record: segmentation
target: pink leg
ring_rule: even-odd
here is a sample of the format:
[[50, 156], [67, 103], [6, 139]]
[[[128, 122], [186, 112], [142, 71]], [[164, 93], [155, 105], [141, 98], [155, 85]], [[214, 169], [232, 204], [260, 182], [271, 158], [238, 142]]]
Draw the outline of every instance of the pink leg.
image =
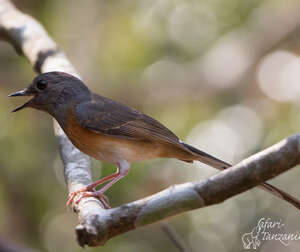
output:
[[70, 197], [66, 204], [67, 207], [72, 203], [76, 195], [82, 192], [85, 192], [93, 190], [95, 187], [101, 184], [118, 176], [120, 172], [118, 168], [117, 172], [108, 176], [96, 181], [93, 183], [85, 187], [84, 187], [77, 191], [70, 193], [69, 196]]
[[119, 171], [112, 181], [107, 184], [98, 191], [94, 192], [84, 192], [80, 197], [75, 203], [76, 204], [78, 204], [82, 198], [87, 197], [96, 197], [101, 198], [103, 197], [103, 193], [107, 190], [113, 185], [121, 179], [127, 175], [130, 169], [130, 165], [127, 161], [123, 160], [125, 161], [120, 162], [118, 166], [119, 167]]

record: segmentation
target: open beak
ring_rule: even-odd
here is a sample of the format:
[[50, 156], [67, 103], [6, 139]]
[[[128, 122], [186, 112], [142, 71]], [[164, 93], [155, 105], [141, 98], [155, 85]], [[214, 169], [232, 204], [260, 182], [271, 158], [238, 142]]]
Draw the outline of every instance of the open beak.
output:
[[[8, 97], [23, 96], [31, 96], [31, 95], [28, 91], [28, 89], [25, 89], [11, 94], [9, 95], [8, 96]], [[28, 106], [31, 101], [30, 99], [29, 101], [22, 105], [18, 107], [12, 111], [10, 112], [15, 112], [20, 110]]]
[[21, 96], [26, 96], [27, 94], [27, 89], [26, 89], [19, 91], [8, 95], [8, 97]]

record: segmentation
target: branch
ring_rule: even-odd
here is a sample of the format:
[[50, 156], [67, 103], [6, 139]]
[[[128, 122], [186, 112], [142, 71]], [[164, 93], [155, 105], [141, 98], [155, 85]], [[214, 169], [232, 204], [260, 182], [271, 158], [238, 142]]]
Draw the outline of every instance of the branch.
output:
[[86, 244], [90, 246], [103, 245], [106, 241], [115, 236], [133, 229], [153, 223], [171, 216], [192, 210], [220, 203], [236, 195], [246, 191], [284, 172], [300, 163], [300, 134], [290, 137], [263, 151], [244, 160], [238, 164], [219, 173], [211, 178], [201, 181], [188, 183], [172, 186], [158, 193], [143, 199], [108, 210], [102, 210], [98, 212], [92, 209], [80, 208], [80, 215], [85, 221], [76, 228], [77, 234], [81, 239], [80, 244]]
[[[49, 36], [40, 23], [28, 15], [24, 14], [15, 8], [11, 1], [7, 0], [0, 0], [0, 38], [7, 41], [12, 44], [18, 53], [24, 55], [29, 61], [38, 73], [54, 71], [63, 71], [79, 77], [79, 75], [66, 57], [63, 51], [58, 46]], [[60, 151], [64, 166], [65, 179], [67, 183], [69, 191], [70, 192], [76, 191], [92, 182], [90, 167], [90, 160], [88, 156], [82, 153], [77, 149], [73, 145], [66, 136], [58, 124], [54, 121], [55, 132], [59, 142]], [[101, 210], [103, 206], [98, 199], [88, 199], [79, 204], [88, 209]]]
[[[95, 198], [83, 198], [76, 209], [80, 223], [76, 228], [79, 244], [93, 246], [102, 245], [112, 237], [131, 230], [166, 218], [183, 212], [219, 203], [256, 186], [265, 181], [274, 177], [300, 163], [300, 135], [294, 135], [269, 148], [206, 180], [172, 186], [158, 193], [148, 197], [113, 209], [105, 210], [99, 200]], [[78, 76], [73, 67], [62, 52], [39, 23], [29, 16], [23, 14], [14, 7], [9, 0], [0, 0], [0, 36], [14, 45], [17, 51], [25, 56], [38, 72], [59, 71], [67, 72]], [[92, 182], [91, 177], [89, 158], [74, 147], [56, 123], [55, 129], [59, 142], [61, 155], [65, 166], [65, 176], [70, 192], [75, 191]]]

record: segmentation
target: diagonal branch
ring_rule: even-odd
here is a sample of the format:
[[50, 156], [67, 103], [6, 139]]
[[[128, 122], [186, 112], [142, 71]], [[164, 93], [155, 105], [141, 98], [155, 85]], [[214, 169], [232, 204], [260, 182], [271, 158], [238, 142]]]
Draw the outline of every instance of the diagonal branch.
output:
[[[37, 72], [64, 71], [79, 77], [79, 76], [70, 62], [69, 62], [64, 53], [58, 46], [49, 36], [42, 26], [30, 16], [24, 14], [15, 8], [11, 1], [7, 0], [0, 0], [0, 37], [9, 42], [15, 47], [17, 52], [24, 55], [29, 61]], [[58, 138], [60, 146], [60, 150], [65, 169], [65, 178], [68, 184], [69, 191], [74, 191], [90, 183], [91, 183], [90, 160], [87, 156], [74, 147], [65, 135], [62, 130], [56, 122], [54, 123], [55, 132]]]
[[117, 235], [145, 225], [147, 225], [180, 213], [220, 203], [236, 195], [246, 191], [284, 172], [300, 163], [300, 134], [294, 135], [251, 157], [244, 160], [238, 164], [208, 179], [201, 181], [175, 185], [149, 197], [108, 210], [93, 211], [93, 209], [79, 208], [81, 219], [86, 220], [76, 228], [80, 244], [86, 244], [90, 246], [102, 245], [111, 238]]
[[[219, 203], [256, 186], [265, 181], [274, 177], [300, 163], [300, 135], [294, 135], [269, 148], [206, 180], [172, 186], [158, 193], [143, 199], [108, 210], [104, 210], [100, 201], [95, 198], [83, 198], [76, 209], [80, 223], [76, 228], [79, 244], [93, 246], [102, 245], [112, 237], [131, 230], [166, 218], [183, 212]], [[11, 43], [19, 53], [23, 54], [30, 62], [37, 72], [62, 71], [78, 75], [64, 54], [46, 32], [40, 24], [31, 17], [18, 11], [9, 0], [0, 0], [0, 36]], [[61, 155], [64, 163], [65, 171], [65, 177], [70, 192], [77, 190], [91, 182], [90, 162], [89, 158], [74, 147], [57, 124], [55, 122], [55, 131], [59, 141]]]
[[[67, 58], [64, 53], [50, 37], [40, 23], [28, 15], [24, 14], [17, 9], [10, 0], [0, 0], [0, 38], [7, 41], [12, 44], [18, 53], [24, 55], [29, 61], [37, 72], [63, 71], [79, 77], [79, 75]], [[76, 191], [92, 182], [90, 167], [90, 160], [88, 156], [82, 153], [77, 149], [73, 145], [66, 136], [58, 124], [54, 122], [55, 133], [59, 142], [60, 151], [64, 166], [65, 179], [68, 185], [69, 192]], [[100, 201], [95, 199], [85, 201], [84, 206], [88, 208], [92, 208], [96, 210], [101, 210], [102, 208]]]

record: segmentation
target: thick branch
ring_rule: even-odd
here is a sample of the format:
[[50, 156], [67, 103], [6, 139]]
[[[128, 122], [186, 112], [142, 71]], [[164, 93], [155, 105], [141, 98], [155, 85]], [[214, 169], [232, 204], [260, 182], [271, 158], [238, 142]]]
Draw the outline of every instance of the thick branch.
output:
[[[69, 62], [64, 53], [58, 46], [49, 36], [40, 23], [39, 23], [31, 17], [22, 13], [8, 0], [0, 0], [0, 34], [1, 38], [11, 43], [15, 48], [17, 52], [24, 55], [30, 62], [37, 72], [61, 71], [70, 73], [78, 77], [80, 77], [70, 62]], [[59, 141], [60, 151], [64, 165], [65, 173], [65, 178], [70, 192], [75, 191], [91, 183], [90, 158], [74, 147], [56, 122], [54, 122], [55, 132]], [[96, 211], [101, 210], [102, 204], [96, 199], [83, 200], [80, 204], [88, 209], [92, 208]]]
[[92, 209], [80, 209], [81, 218], [86, 221], [76, 228], [79, 237], [81, 237], [80, 243], [92, 246], [103, 244], [109, 239], [119, 234], [166, 218], [187, 211], [223, 202], [223, 201], [252, 188], [265, 181], [270, 179], [295, 166], [300, 163], [300, 134], [290, 137], [265, 150], [214, 176], [208, 179], [202, 181], [172, 186], [158, 193], [148, 197], [113, 209], [97, 212]]

